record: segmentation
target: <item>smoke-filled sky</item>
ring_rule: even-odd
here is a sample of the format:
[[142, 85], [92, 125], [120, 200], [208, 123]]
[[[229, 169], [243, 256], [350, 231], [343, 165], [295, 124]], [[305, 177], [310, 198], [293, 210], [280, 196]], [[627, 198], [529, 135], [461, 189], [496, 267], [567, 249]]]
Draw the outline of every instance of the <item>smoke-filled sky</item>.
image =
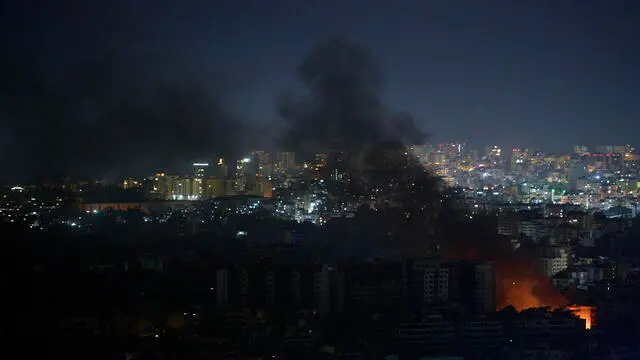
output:
[[277, 145], [307, 157], [328, 149], [337, 149], [345, 151], [351, 156], [357, 157], [372, 146], [378, 147], [381, 142], [396, 141], [406, 144], [422, 144], [427, 136], [415, 124], [413, 118], [408, 114], [390, 109], [382, 102], [379, 95], [382, 82], [382, 76], [375, 58], [369, 50], [360, 45], [341, 38], [330, 37], [319, 41], [302, 60], [297, 68], [297, 74], [301, 83], [305, 88], [301, 95], [284, 93], [279, 100], [278, 111], [284, 123], [284, 129], [277, 137]]
[[[2, 32], [0, 102], [0, 159], [2, 178], [48, 175], [57, 169], [61, 172], [109, 173], [147, 166], [154, 168], [216, 156], [210, 153], [242, 151], [257, 138], [264, 141], [287, 123], [278, 112], [282, 92], [298, 94], [313, 90], [301, 83], [300, 65], [320, 39], [336, 35], [370, 50], [382, 75], [375, 96], [391, 112], [406, 111], [420, 130], [432, 134], [434, 140], [464, 140], [477, 147], [492, 143], [554, 151], [569, 151], [573, 144], [634, 143], [640, 127], [637, 115], [640, 107], [640, 24], [640, 3], [632, 0], [502, 1], [423, 0], [390, 2], [381, 0], [321, 1], [271, 0], [173, 1], [169, 0], [51, 1], [4, 1], [0, 12]], [[128, 155], [138, 154], [136, 162], [121, 161]]]

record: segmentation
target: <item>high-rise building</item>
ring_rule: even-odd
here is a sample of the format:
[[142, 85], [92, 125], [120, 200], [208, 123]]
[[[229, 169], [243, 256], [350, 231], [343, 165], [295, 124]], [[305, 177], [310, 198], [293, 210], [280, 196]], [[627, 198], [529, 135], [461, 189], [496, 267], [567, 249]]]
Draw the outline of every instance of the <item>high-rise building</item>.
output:
[[324, 264], [321, 268], [316, 270], [313, 275], [314, 299], [317, 306], [320, 317], [327, 317], [331, 311], [331, 276], [334, 269]]
[[273, 193], [273, 185], [269, 181], [261, 179], [256, 179], [256, 181], [250, 181], [245, 184], [245, 192], [249, 195], [261, 196], [267, 198], [271, 198]]
[[583, 179], [587, 176], [588, 172], [586, 167], [584, 163], [583, 163], [581, 159], [575, 159], [577, 160], [572, 160], [570, 165], [568, 169], [567, 177], [569, 184], [570, 190], [575, 190], [579, 189], [578, 183], [581, 178]]
[[327, 178], [336, 181], [343, 179], [347, 173], [348, 161], [346, 153], [342, 151], [336, 150], [330, 150], [325, 152], [324, 151], [325, 171], [325, 175], [328, 174]]
[[261, 151], [253, 151], [251, 154], [251, 168], [254, 173], [252, 174], [260, 178], [267, 178], [271, 176], [273, 171], [273, 166], [271, 162], [271, 157], [269, 152]]
[[569, 260], [569, 254], [566, 248], [562, 247], [548, 247], [544, 249], [543, 256], [540, 257], [539, 262], [540, 272], [550, 278], [556, 274], [568, 268]]
[[424, 300], [423, 304], [430, 305], [437, 303], [443, 303], [447, 301], [449, 296], [449, 290], [448, 286], [450, 273], [449, 268], [442, 266], [434, 266], [432, 267], [428, 267], [424, 269], [423, 280], [423, 291]]
[[279, 152], [277, 158], [276, 168], [279, 173], [283, 173], [288, 172], [295, 169], [295, 152]]
[[233, 177], [234, 187], [235, 192], [242, 192], [246, 191], [247, 183], [250, 179], [255, 178], [255, 169], [253, 169], [252, 164], [251, 158], [247, 157], [239, 160], [236, 163], [236, 167], [235, 172]]
[[171, 194], [170, 198], [173, 200], [194, 200], [198, 199], [201, 195], [201, 182], [196, 182], [196, 180], [191, 178], [185, 177], [175, 177], [171, 179]]
[[574, 148], [574, 153], [580, 155], [589, 153], [588, 147], [587, 146], [579, 145], [575, 145]]
[[195, 179], [202, 179], [206, 177], [208, 168], [209, 167], [209, 163], [199, 162], [193, 164], [195, 171]]
[[448, 163], [448, 158], [446, 153], [439, 151], [434, 152], [430, 153], [429, 159], [429, 163], [439, 165], [447, 165]]
[[433, 259], [418, 259], [410, 260], [405, 263], [406, 282], [408, 286], [408, 292], [409, 308], [413, 311], [423, 311], [439, 304], [455, 303], [460, 305], [471, 312], [485, 313], [494, 311], [496, 303], [495, 296], [495, 274], [491, 262], [445, 261], [435, 258]]
[[518, 148], [514, 148], [511, 153], [509, 161], [509, 170], [512, 172], [518, 172], [523, 169], [528, 158], [528, 153]]
[[495, 145], [491, 146], [487, 146], [485, 149], [485, 155], [487, 159], [488, 160], [492, 163], [495, 164], [499, 162], [500, 162], [502, 154], [502, 150], [499, 146]]
[[445, 154], [445, 155], [447, 159], [451, 159], [456, 158], [462, 154], [464, 148], [464, 144], [460, 143], [452, 142], [450, 143], [445, 143], [436, 145], [436, 151]]
[[198, 197], [202, 197], [203, 189], [204, 188], [203, 184], [209, 165], [208, 163], [201, 162], [199, 163], [194, 163], [193, 165], [195, 169], [195, 173], [193, 185], [194, 189], [194, 194]]
[[475, 297], [476, 311], [483, 313], [493, 312], [496, 308], [496, 284], [495, 271], [492, 262], [480, 262], [475, 265], [475, 277], [476, 281], [475, 288]]
[[220, 179], [227, 179], [229, 174], [228, 173], [228, 167], [224, 159], [222, 158], [218, 158], [218, 159], [215, 166], [213, 176]]
[[202, 195], [203, 198], [211, 198], [220, 196], [224, 196], [226, 194], [226, 190], [225, 185], [226, 183], [224, 179], [214, 177], [212, 178], [207, 178], [203, 180], [203, 184]]
[[472, 149], [471, 151], [470, 149], [469, 155], [470, 159], [475, 162], [476, 161], [478, 161], [480, 157], [479, 158], [478, 150], [476, 149]]
[[166, 200], [170, 198], [171, 186], [171, 178], [164, 173], [156, 173], [151, 182], [151, 186], [146, 197], [152, 199], [159, 199]]
[[224, 306], [228, 303], [229, 297], [229, 274], [228, 270], [224, 269], [218, 269], [216, 272], [216, 285], [214, 289], [216, 293], [216, 305], [220, 307]]
[[344, 282], [345, 298], [345, 310], [352, 313], [357, 312], [364, 312], [376, 309], [400, 306], [405, 304], [405, 288], [403, 282], [403, 267], [402, 263], [376, 263], [368, 262], [366, 263], [346, 265], [346, 269]]
[[632, 153], [636, 150], [630, 145], [599, 145], [601, 146], [596, 146], [596, 153], [605, 154], [625, 154]]
[[246, 157], [241, 159], [237, 160], [236, 165], [235, 177], [238, 177], [251, 175], [255, 175], [255, 170], [254, 165], [251, 158], [250, 157]]

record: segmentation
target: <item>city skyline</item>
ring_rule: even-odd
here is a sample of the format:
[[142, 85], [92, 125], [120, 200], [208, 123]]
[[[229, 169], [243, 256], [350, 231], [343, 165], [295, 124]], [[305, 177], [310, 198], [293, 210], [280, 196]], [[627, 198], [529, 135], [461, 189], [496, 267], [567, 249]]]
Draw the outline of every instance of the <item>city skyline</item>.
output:
[[[76, 180], [97, 180], [115, 182], [125, 179], [153, 177], [153, 174], [164, 173], [175, 175], [185, 175], [191, 173], [194, 167], [200, 168], [201, 176], [205, 169], [224, 169], [222, 173], [227, 174], [229, 164], [234, 168], [236, 163], [245, 163], [244, 167], [250, 166], [252, 170], [258, 171], [261, 163], [271, 163], [270, 172], [282, 167], [283, 160], [289, 164], [285, 167], [290, 169], [312, 163], [317, 160], [318, 154], [325, 154], [331, 150], [323, 151], [306, 158], [296, 157], [296, 152], [260, 150], [255, 150], [247, 151], [236, 159], [218, 154], [211, 156], [199, 156], [176, 166], [142, 167], [132, 172], [109, 177], [99, 173], [82, 177], [72, 176], [68, 174], [47, 177], [43, 176], [18, 179], [7, 176], [0, 178], [0, 185], [5, 185], [21, 183], [55, 182], [67, 178], [72, 178]], [[469, 146], [467, 142], [448, 141], [440, 143], [427, 142], [420, 145], [405, 145], [408, 150], [419, 149], [433, 155], [449, 151], [449, 146], [454, 146], [457, 153], [481, 164], [490, 157], [492, 152], [498, 151], [497, 156], [502, 158], [503, 162], [508, 162], [517, 153], [535, 152], [546, 156], [615, 154], [626, 155], [629, 160], [637, 160], [638, 154], [635, 147], [629, 144], [605, 145], [588, 146], [583, 144], [575, 144], [566, 151], [556, 152], [546, 152], [544, 148], [534, 147], [522, 147], [508, 148], [499, 144], [489, 144], [476, 148]], [[423, 154], [419, 154], [420, 163], [426, 166], [434, 162]], [[224, 178], [220, 174], [220, 170], [211, 170], [217, 177]], [[279, 156], [289, 156], [289, 160], [280, 159]]]
[[137, 0], [69, 1], [47, 2], [10, 1], [0, 4], [0, 249], [9, 312], [0, 324], [1, 335], [25, 358], [160, 359], [477, 359], [638, 359], [640, 327], [640, 146], [637, 142], [640, 107], [640, 1], [624, 0], [413, 0], [207, 1]]
[[[230, 1], [216, 4], [192, 3], [177, 7], [167, 2], [154, 2], [152, 13], [145, 2], [112, 1], [95, 7], [78, 4], [47, 4], [34, 9], [21, 3], [6, 4], [3, 21], [3, 61], [6, 70], [3, 93], [16, 101], [22, 98], [14, 93], [30, 79], [37, 88], [44, 76], [63, 86], [53, 88], [57, 98], [38, 99], [33, 114], [15, 113], [16, 107], [2, 109], [7, 115], [0, 129], [3, 166], [28, 176], [50, 174], [50, 163], [82, 173], [93, 164], [103, 172], [120, 173], [163, 158], [180, 162], [191, 161], [194, 151], [216, 147], [227, 150], [262, 141], [273, 144], [287, 127], [276, 107], [283, 93], [300, 93], [303, 86], [296, 78], [296, 67], [317, 41], [336, 34], [370, 51], [382, 74], [375, 96], [390, 110], [408, 113], [419, 130], [430, 134], [432, 142], [461, 137], [477, 148], [487, 143], [502, 143], [505, 148], [538, 146], [557, 153], [577, 142], [595, 146], [604, 139], [617, 143], [633, 143], [636, 130], [638, 69], [638, 49], [632, 45], [639, 31], [633, 20], [640, 6], [632, 2], [498, 3], [476, 8], [461, 2], [405, 2], [395, 5], [392, 18], [382, 2], [299, 4], [282, 1], [275, 4], [242, 6]], [[155, 83], [168, 84], [168, 93], [143, 104], [133, 101], [132, 108], [115, 116], [108, 115], [123, 86]], [[78, 79], [82, 72], [94, 75], [88, 89]], [[79, 92], [94, 104], [87, 108], [76, 103]], [[83, 94], [97, 92], [99, 96], [91, 101]], [[125, 154], [132, 158], [130, 165], [122, 161]], [[72, 99], [64, 110], [65, 95]], [[77, 140], [74, 144], [66, 143], [69, 136]], [[114, 148], [115, 138], [122, 146]], [[129, 99], [139, 98], [134, 91]]]

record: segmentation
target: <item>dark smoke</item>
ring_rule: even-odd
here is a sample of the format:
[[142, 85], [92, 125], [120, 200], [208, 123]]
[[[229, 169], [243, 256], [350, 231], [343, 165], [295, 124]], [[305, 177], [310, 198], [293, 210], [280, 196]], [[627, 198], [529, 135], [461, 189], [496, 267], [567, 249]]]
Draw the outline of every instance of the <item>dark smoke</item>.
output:
[[425, 133], [416, 127], [410, 114], [393, 112], [381, 103], [379, 93], [382, 89], [382, 75], [376, 62], [370, 51], [364, 47], [341, 38], [330, 38], [317, 43], [303, 60], [297, 70], [298, 77], [308, 90], [307, 96], [297, 97], [290, 95], [284, 96], [279, 105], [280, 114], [287, 124], [288, 128], [281, 141], [282, 148], [299, 153], [307, 158], [317, 152], [332, 149], [338, 149], [346, 152], [352, 156], [356, 156], [375, 144], [390, 141], [398, 141], [404, 144], [421, 144], [426, 138]]
[[381, 102], [379, 94], [382, 89], [383, 77], [371, 52], [364, 47], [341, 38], [330, 38], [318, 42], [302, 61], [297, 70], [298, 77], [308, 91], [304, 96], [296, 97], [290, 94], [281, 99], [279, 111], [287, 126], [280, 145], [284, 149], [301, 154], [301, 158], [309, 159], [316, 153], [328, 150], [337, 150], [346, 154], [347, 172], [346, 180], [342, 181], [346, 190], [338, 196], [349, 196], [368, 201], [375, 199], [378, 208], [394, 207], [404, 209], [402, 221], [409, 219], [425, 219], [427, 213], [433, 213], [435, 203], [440, 198], [437, 190], [438, 182], [407, 149], [406, 145], [423, 143], [427, 135], [415, 126], [413, 118], [408, 113], [392, 111]]
[[[42, 66], [31, 58], [17, 59], [5, 55], [0, 72], [0, 112], [2, 119], [0, 126], [0, 145], [4, 151], [0, 161], [4, 169], [15, 169], [16, 174], [4, 172], [7, 179], [19, 177], [26, 180], [46, 179], [51, 180], [63, 176], [86, 178], [106, 176], [141, 175], [157, 170], [175, 169], [196, 160], [215, 158], [220, 154], [230, 154], [237, 145], [242, 124], [222, 105], [213, 91], [202, 83], [180, 79], [171, 68], [148, 70], [125, 57], [107, 56], [75, 62], [70, 66], [55, 70]], [[150, 61], [149, 67], [159, 63]]]

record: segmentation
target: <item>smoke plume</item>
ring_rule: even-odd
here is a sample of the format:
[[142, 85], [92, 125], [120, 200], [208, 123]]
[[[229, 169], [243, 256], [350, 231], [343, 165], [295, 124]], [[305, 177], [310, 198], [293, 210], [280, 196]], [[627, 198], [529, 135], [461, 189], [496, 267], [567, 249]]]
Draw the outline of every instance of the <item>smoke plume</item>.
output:
[[438, 181], [429, 174], [422, 165], [405, 146], [409, 144], [422, 144], [427, 135], [415, 126], [413, 118], [408, 113], [392, 111], [381, 102], [379, 95], [382, 90], [383, 78], [379, 68], [370, 51], [364, 47], [341, 38], [334, 37], [317, 42], [298, 67], [297, 76], [308, 91], [302, 96], [297, 97], [291, 94], [282, 97], [279, 106], [279, 112], [287, 127], [281, 140], [281, 148], [300, 154], [302, 159], [309, 159], [317, 153], [333, 149], [346, 154], [346, 176], [343, 184], [347, 189], [342, 193], [377, 199], [379, 203], [403, 208], [417, 215], [423, 215], [438, 197], [436, 189]]
[[340, 38], [330, 38], [318, 42], [301, 62], [297, 70], [298, 78], [308, 91], [304, 96], [299, 97], [289, 94], [282, 97], [279, 106], [279, 113], [288, 126], [281, 140], [281, 147], [308, 157], [315, 153], [331, 149], [337, 149], [347, 152], [350, 157], [356, 157], [375, 144], [391, 141], [398, 141], [404, 144], [420, 144], [425, 140], [426, 134], [416, 127], [410, 114], [394, 112], [382, 104], [379, 94], [382, 89], [383, 79], [379, 68], [372, 54], [367, 48]]
[[55, 70], [41, 66], [33, 58], [19, 59], [4, 56], [0, 75], [0, 113], [2, 117], [0, 132], [5, 157], [0, 159], [4, 168], [15, 169], [24, 178], [43, 177], [47, 179], [68, 175], [82, 177], [112, 175], [140, 175], [163, 169], [174, 169], [178, 165], [232, 151], [242, 125], [218, 100], [215, 93], [203, 84], [179, 79], [173, 75], [171, 68], [149, 71], [124, 57], [104, 56], [89, 60], [76, 61], [70, 66]]

